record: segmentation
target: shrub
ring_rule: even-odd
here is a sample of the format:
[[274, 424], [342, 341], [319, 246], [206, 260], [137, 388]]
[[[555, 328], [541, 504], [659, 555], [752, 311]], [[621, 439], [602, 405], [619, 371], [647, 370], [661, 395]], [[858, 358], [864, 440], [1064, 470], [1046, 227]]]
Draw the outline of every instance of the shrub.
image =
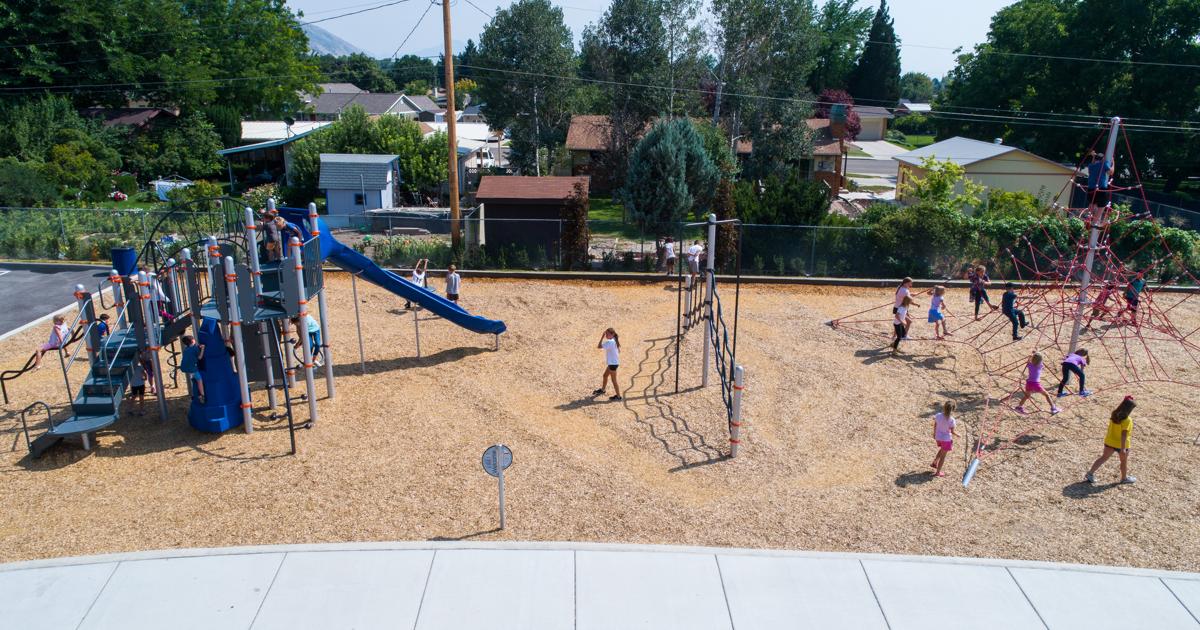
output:
[[891, 128], [902, 133], [912, 135], [931, 135], [935, 133], [936, 129], [928, 117], [923, 114], [908, 114], [897, 118], [890, 124]]
[[268, 198], [275, 198], [278, 202], [280, 194], [279, 186], [274, 183], [269, 183], [248, 189], [241, 196], [246, 205], [257, 211], [260, 211], [266, 208]]
[[128, 174], [121, 174], [113, 178], [113, 187], [117, 190], [131, 197], [138, 192], [138, 186], [136, 178], [132, 175]]
[[623, 271], [634, 271], [636, 262], [634, 253], [631, 251], [627, 251], [622, 254], [621, 267]]
[[54, 205], [58, 200], [58, 193], [53, 183], [48, 179], [32, 164], [20, 162], [13, 158], [0, 159], [0, 205], [16, 207], [41, 207]]

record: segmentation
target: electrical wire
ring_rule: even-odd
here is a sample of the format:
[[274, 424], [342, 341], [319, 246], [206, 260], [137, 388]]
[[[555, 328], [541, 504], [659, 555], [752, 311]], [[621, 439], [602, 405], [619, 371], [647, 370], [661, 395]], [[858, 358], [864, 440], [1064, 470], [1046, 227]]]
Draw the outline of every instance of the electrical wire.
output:
[[401, 50], [406, 44], [426, 17], [434, 5], [432, 2], [427, 5], [425, 10], [409, 32], [397, 47], [389, 59], [395, 60], [399, 54]]

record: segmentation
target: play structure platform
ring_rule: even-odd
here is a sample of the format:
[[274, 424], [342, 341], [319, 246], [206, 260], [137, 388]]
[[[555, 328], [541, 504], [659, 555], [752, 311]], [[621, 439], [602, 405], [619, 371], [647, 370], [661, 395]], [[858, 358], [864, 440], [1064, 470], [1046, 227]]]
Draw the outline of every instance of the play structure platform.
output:
[[1200, 574], [1020, 561], [735, 549], [564, 543], [413, 542], [256, 547], [135, 553], [0, 565], [0, 619], [21, 630], [76, 628], [83, 630], [229, 630], [374, 629], [459, 630], [466, 628], [536, 628], [540, 630], [768, 630], [805, 628], [867, 630], [1010, 629], [1088, 630], [1119, 629], [1194, 630], [1200, 626]]

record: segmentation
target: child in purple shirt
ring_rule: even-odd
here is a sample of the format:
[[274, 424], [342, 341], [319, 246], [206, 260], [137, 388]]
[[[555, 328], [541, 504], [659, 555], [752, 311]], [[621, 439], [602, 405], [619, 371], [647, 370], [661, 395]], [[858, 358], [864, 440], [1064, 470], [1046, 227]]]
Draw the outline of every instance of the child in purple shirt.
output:
[[1057, 397], [1061, 398], [1068, 395], [1064, 390], [1070, 379], [1070, 375], [1073, 373], [1078, 377], [1079, 383], [1079, 395], [1083, 397], [1089, 396], [1091, 392], [1085, 388], [1085, 378], [1084, 369], [1087, 365], [1088, 359], [1088, 351], [1085, 349], [1080, 349], [1066, 356], [1062, 363], [1062, 378], [1058, 387]]
[[1033, 353], [1027, 363], [1026, 368], [1027, 372], [1025, 385], [1023, 391], [1023, 395], [1015, 410], [1023, 415], [1026, 411], [1023, 406], [1030, 398], [1035, 393], [1041, 393], [1045, 398], [1050, 406], [1050, 414], [1056, 414], [1061, 411], [1055, 404], [1041, 384], [1040, 379], [1041, 373], [1044, 366], [1043, 357], [1037, 353]]

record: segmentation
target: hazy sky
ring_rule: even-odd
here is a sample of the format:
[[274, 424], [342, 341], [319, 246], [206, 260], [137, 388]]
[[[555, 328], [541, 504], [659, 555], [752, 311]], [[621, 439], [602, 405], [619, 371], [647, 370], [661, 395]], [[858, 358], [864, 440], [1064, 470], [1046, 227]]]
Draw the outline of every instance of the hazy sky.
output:
[[[902, 42], [901, 54], [903, 70], [924, 72], [937, 78], [954, 67], [952, 49], [959, 46], [968, 49], [985, 38], [992, 14], [1015, 0], [893, 0], [889, 5], [897, 33]], [[409, 0], [401, 4], [321, 23], [320, 26], [377, 57], [391, 57], [426, 8], [428, 0]], [[469, 38], [475, 39], [489, 19], [482, 11], [492, 14], [500, 7], [508, 6], [509, 0], [451, 0], [455, 42], [464, 42]], [[433, 54], [440, 49], [442, 39], [441, 4], [432, 7], [399, 54]], [[550, 0], [563, 10], [566, 22], [577, 40], [585, 25], [597, 20], [608, 5], [608, 0]], [[289, 5], [305, 13], [305, 21], [316, 20], [383, 3], [387, 0], [370, 3], [365, 0], [289, 0]], [[875, 8], [878, 3], [874, 0], [862, 0], [861, 6]]]

